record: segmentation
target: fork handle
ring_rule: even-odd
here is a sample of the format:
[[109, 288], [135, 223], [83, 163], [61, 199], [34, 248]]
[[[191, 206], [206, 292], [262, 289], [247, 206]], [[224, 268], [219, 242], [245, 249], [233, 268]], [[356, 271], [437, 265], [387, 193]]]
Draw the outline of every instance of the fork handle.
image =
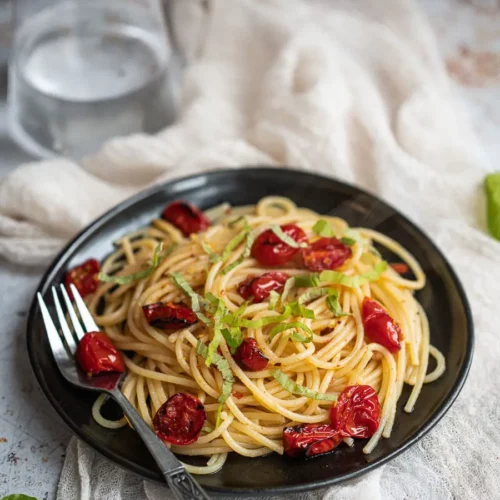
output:
[[209, 497], [194, 479], [185, 469], [182, 464], [169, 449], [157, 436], [118, 388], [109, 393], [120, 406], [136, 431], [142, 439], [148, 449], [159, 467], [169, 486], [176, 499], [181, 500], [209, 500]]

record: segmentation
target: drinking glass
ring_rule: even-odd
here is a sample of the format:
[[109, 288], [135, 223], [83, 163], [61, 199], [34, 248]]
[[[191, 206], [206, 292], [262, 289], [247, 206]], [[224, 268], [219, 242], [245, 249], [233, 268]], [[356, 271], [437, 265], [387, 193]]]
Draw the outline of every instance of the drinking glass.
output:
[[15, 0], [15, 35], [9, 66], [9, 128], [12, 136], [20, 146], [37, 156], [45, 157], [64, 155], [78, 158], [95, 151], [109, 138], [138, 132], [155, 133], [174, 119], [174, 80], [169, 69], [173, 54], [166, 29], [160, 0]]

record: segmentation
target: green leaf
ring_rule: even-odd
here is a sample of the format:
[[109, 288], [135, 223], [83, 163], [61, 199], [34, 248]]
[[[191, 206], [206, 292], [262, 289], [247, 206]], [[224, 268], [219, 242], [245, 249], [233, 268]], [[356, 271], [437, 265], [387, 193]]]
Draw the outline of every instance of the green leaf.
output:
[[278, 369], [271, 371], [271, 374], [278, 382], [284, 389], [293, 394], [301, 396], [305, 396], [309, 398], [317, 400], [336, 401], [338, 396], [334, 394], [330, 394], [320, 393], [298, 384], [289, 378], [285, 373]]
[[298, 299], [298, 303], [301, 304], [305, 303], [325, 295], [336, 293], [336, 290], [331, 288], [325, 287], [319, 287], [315, 288], [312, 288], [303, 293]]
[[490, 234], [496, 239], [500, 241], [500, 172], [492, 173], [486, 176], [485, 181], [485, 187], [487, 202], [487, 223]]
[[[229, 365], [229, 364], [225, 358], [217, 353], [213, 353], [213, 362], [219, 371], [220, 371], [223, 378], [223, 382], [222, 391], [218, 399], [219, 403], [224, 403], [228, 398], [231, 394], [234, 381], [234, 377]], [[206, 360], [208, 356], [208, 347], [199, 340], [196, 347], [196, 353]]]
[[0, 500], [38, 500], [34, 497], [23, 494], [11, 494], [6, 496], [1, 499]]
[[220, 403], [218, 407], [218, 408], [216, 416], [216, 428], [218, 428], [220, 426], [221, 422], [221, 415], [224, 403]]
[[335, 284], [338, 284], [353, 288], [358, 287], [369, 282], [378, 280], [387, 267], [387, 262], [381, 261], [376, 264], [372, 270], [362, 274], [353, 276], [348, 276], [342, 273], [332, 270], [322, 271], [319, 276], [320, 280]]
[[340, 241], [344, 244], [348, 246], [352, 246], [356, 244], [357, 241], [355, 239], [347, 237], [342, 237]]
[[320, 283], [320, 275], [316, 273], [312, 273], [310, 274], [298, 276], [295, 277], [295, 286], [299, 288], [314, 287], [318, 286]]
[[199, 319], [208, 326], [211, 326], [212, 322], [201, 311], [201, 305], [204, 301], [204, 299], [194, 292], [190, 285], [186, 281], [180, 273], [171, 273], [170, 276], [178, 288], [188, 295], [191, 301], [191, 307]]
[[280, 226], [276, 225], [271, 225], [270, 229], [271, 229], [274, 234], [284, 243], [293, 248], [301, 248], [307, 246], [307, 244], [305, 243], [300, 243], [296, 241], [288, 235], [282, 230]]
[[283, 291], [281, 295], [281, 302], [284, 303], [284, 302], [288, 296], [291, 290], [295, 285], [296, 283], [296, 278], [294, 277], [290, 277], [285, 283]]
[[335, 233], [334, 232], [333, 228], [331, 226], [326, 220], [320, 219], [315, 224], [312, 229], [313, 229], [314, 233], [320, 236], [325, 237], [333, 237]]
[[329, 294], [329, 295], [326, 299], [326, 304], [328, 308], [335, 316], [336, 317], [346, 316], [350, 316], [353, 314], [351, 313], [344, 313], [339, 302], [338, 293], [335, 289], [335, 293]]
[[272, 290], [269, 295], [269, 310], [275, 310], [279, 300], [280, 300], [280, 296], [276, 291]]
[[221, 259], [224, 263], [228, 258], [233, 250], [237, 248], [245, 239], [250, 230], [249, 226], [245, 227], [245, 228], [229, 241], [222, 254]]
[[209, 366], [211, 364], [217, 349], [223, 336], [222, 333], [221, 322], [221, 318], [225, 315], [226, 309], [224, 303], [221, 299], [216, 299], [218, 300], [217, 307], [213, 317], [214, 331], [213, 337], [208, 346], [208, 351], [206, 359], [206, 365]]
[[242, 215], [234, 219], [227, 224], [228, 227], [231, 228], [235, 227], [239, 222], [244, 221], [245, 221], [246, 224], [246, 220], [245, 216]]
[[298, 302], [293, 302], [288, 304], [292, 311], [292, 315], [297, 316], [299, 316], [308, 319], [315, 319], [315, 314], [313, 310], [307, 308], [297, 301]]
[[212, 249], [206, 242], [202, 241], [200, 241], [200, 243], [202, 247], [205, 252], [209, 256], [209, 260], [211, 263], [215, 263], [221, 260], [221, 256], [212, 250]]
[[241, 256], [235, 261], [228, 266], [225, 267], [222, 271], [223, 274], [226, 274], [240, 264], [250, 255], [252, 246], [254, 241], [254, 235], [250, 228], [248, 228], [248, 232], [246, 234], [246, 239], [245, 248]]
[[243, 334], [240, 328], [236, 327], [230, 328], [225, 328], [221, 330], [223, 336], [226, 342], [231, 349], [233, 355], [236, 348], [237, 349], [242, 342], [243, 338]]
[[[290, 323], [279, 324], [272, 328], [269, 338], [271, 340], [278, 334], [282, 332], [293, 328], [302, 330], [309, 334], [309, 337], [305, 337], [296, 335], [294, 339], [304, 343], [308, 343], [312, 341], [314, 333], [309, 327], [300, 322], [288, 322]], [[293, 339], [293, 333], [292, 336]]]
[[153, 256], [152, 263], [148, 268], [142, 271], [139, 271], [130, 275], [122, 276], [113, 276], [102, 273], [98, 273], [98, 279], [102, 282], [108, 282], [121, 285], [149, 277], [154, 271], [158, 267], [159, 263], [173, 251], [172, 247], [175, 245], [170, 245], [165, 251], [164, 255], [160, 256], [163, 248], [163, 242], [160, 242], [155, 249]]

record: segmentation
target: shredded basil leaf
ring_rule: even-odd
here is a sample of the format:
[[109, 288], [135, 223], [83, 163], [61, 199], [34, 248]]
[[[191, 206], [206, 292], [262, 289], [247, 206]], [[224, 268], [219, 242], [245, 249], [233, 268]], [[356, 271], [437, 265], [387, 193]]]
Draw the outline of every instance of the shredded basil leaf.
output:
[[348, 276], [342, 273], [332, 270], [322, 271], [319, 276], [320, 280], [336, 284], [340, 284], [348, 287], [355, 288], [372, 281], [378, 280], [387, 267], [387, 262], [383, 261], [377, 263], [372, 270], [362, 274], [353, 276]]
[[[232, 387], [234, 383], [234, 377], [230, 368], [229, 364], [225, 358], [217, 353], [213, 353], [213, 362], [219, 371], [220, 371], [223, 378], [223, 382], [222, 391], [218, 399], [219, 403], [224, 403], [228, 398], [231, 395]], [[209, 352], [209, 348], [199, 340], [196, 347], [196, 353], [206, 360], [208, 356]]]
[[191, 307], [193, 311], [197, 315], [198, 319], [204, 323], [209, 327], [212, 323], [201, 311], [201, 305], [203, 302], [203, 298], [193, 291], [191, 287], [183, 277], [180, 273], [171, 273], [170, 276], [178, 288], [188, 295], [191, 301]]
[[312, 229], [313, 229], [314, 233], [320, 236], [325, 237], [333, 237], [334, 235], [334, 231], [330, 224], [325, 220], [323, 219], [319, 219], [314, 225]]
[[[302, 330], [309, 334], [309, 337], [300, 337], [305, 340], [298, 340], [301, 342], [308, 343], [312, 341], [314, 333], [309, 327], [300, 322], [290, 322], [288, 323], [280, 324], [273, 327], [270, 333], [269, 340], [271, 340], [278, 334], [282, 332], [293, 328]], [[296, 338], [299, 338], [297, 335]]]
[[348, 246], [352, 246], [356, 244], [358, 242], [354, 239], [349, 237], [342, 237], [340, 241], [344, 244]]
[[209, 433], [213, 432], [214, 428], [209, 424], [205, 424], [202, 428], [202, 432]]
[[218, 408], [216, 416], [216, 428], [218, 428], [220, 426], [221, 422], [221, 415], [224, 403], [220, 403], [218, 407]]
[[326, 299], [326, 304], [328, 308], [335, 316], [335, 317], [348, 316], [352, 316], [352, 313], [344, 313], [339, 302], [338, 292], [335, 290], [336, 293], [329, 294], [329, 295]]
[[319, 400], [332, 401], [336, 401], [338, 396], [335, 394], [320, 393], [298, 384], [289, 378], [285, 373], [278, 369], [276, 369], [271, 372], [271, 374], [278, 382], [284, 389], [293, 394], [301, 396], [305, 396], [312, 399]]
[[9, 495], [4, 497], [0, 500], [38, 500], [34, 497], [22, 494], [11, 494]]
[[293, 302], [288, 304], [292, 311], [292, 315], [296, 316], [300, 316], [307, 319], [315, 319], [315, 314], [313, 310], [307, 308], [298, 302]]
[[316, 273], [310, 273], [312, 274], [297, 276], [295, 278], [295, 286], [299, 288], [311, 287], [315, 287], [319, 286], [320, 282], [320, 275]]
[[158, 266], [161, 260], [167, 256], [168, 254], [160, 258], [160, 254], [163, 248], [163, 242], [160, 242], [155, 249], [153, 255], [152, 264], [146, 269], [142, 271], [139, 271], [130, 275], [122, 276], [113, 276], [102, 273], [98, 273], [98, 279], [103, 282], [108, 282], [117, 284], [121, 285], [149, 277], [154, 271]]
[[244, 230], [239, 233], [229, 241], [222, 254], [221, 259], [224, 263], [228, 258], [233, 250], [239, 246], [245, 239], [250, 229], [247, 225]]
[[495, 239], [500, 240], [500, 172], [492, 173], [486, 176], [484, 185], [486, 194], [487, 204], [487, 223], [489, 232]]
[[214, 356], [222, 338], [221, 318], [225, 315], [226, 309], [222, 300], [218, 299], [218, 301], [216, 310], [214, 314], [213, 321], [213, 326], [214, 332], [213, 337], [208, 346], [208, 353], [206, 359], [206, 364], [208, 367], [212, 363]]
[[294, 277], [290, 277], [285, 283], [283, 291], [281, 297], [281, 302], [284, 303], [291, 290], [295, 285], [296, 283], [296, 278]]
[[241, 256], [235, 261], [228, 266], [225, 267], [222, 271], [223, 274], [226, 274], [243, 262], [244, 259], [250, 255], [252, 246], [254, 241], [254, 234], [248, 226], [248, 232], [244, 233], [246, 238], [245, 248]]
[[284, 243], [293, 248], [302, 248], [308, 245], [306, 244], [297, 242], [283, 231], [280, 226], [276, 225], [271, 225], [270, 228], [275, 235]]
[[275, 310], [279, 300], [280, 300], [280, 296], [276, 291], [272, 290], [269, 295], [269, 310]]
[[336, 292], [336, 290], [326, 287], [320, 287], [316, 288], [312, 288], [303, 293], [298, 299], [298, 303], [301, 304], [308, 302], [312, 300], [328, 294]]
[[211, 263], [215, 263], [221, 260], [221, 256], [212, 250], [212, 249], [206, 242], [202, 241], [200, 241], [200, 243], [202, 247], [205, 252], [209, 256], [209, 260]]
[[243, 341], [243, 334], [240, 328], [236, 327], [232, 327], [230, 328], [225, 328], [221, 330], [223, 336], [227, 344], [230, 348], [233, 355], [235, 351]]

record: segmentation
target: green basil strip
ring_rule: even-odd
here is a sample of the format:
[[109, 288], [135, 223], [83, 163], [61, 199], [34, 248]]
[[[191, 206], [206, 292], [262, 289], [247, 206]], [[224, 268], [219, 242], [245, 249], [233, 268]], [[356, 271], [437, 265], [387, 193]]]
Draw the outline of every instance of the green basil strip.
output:
[[[224, 403], [228, 398], [231, 394], [232, 389], [234, 382], [234, 377], [229, 365], [229, 364], [225, 358], [217, 353], [214, 353], [213, 358], [213, 362], [217, 369], [220, 371], [223, 378], [223, 382], [222, 391], [218, 399], [219, 403]], [[196, 347], [196, 353], [206, 360], [208, 356], [208, 352], [209, 348], [199, 340]]]
[[[104, 273], [98, 273], [98, 279], [102, 282], [108, 282], [117, 284], [121, 285], [149, 277], [154, 271], [158, 266], [160, 262], [160, 254], [163, 248], [163, 242], [160, 242], [156, 247], [153, 255], [152, 264], [146, 269], [142, 271], [139, 271], [130, 275], [122, 276], [114, 276], [108, 275]], [[162, 261], [167, 255], [161, 257]]]
[[321, 272], [319, 276], [320, 280], [353, 288], [358, 287], [369, 282], [378, 280], [383, 272], [387, 269], [387, 262], [381, 261], [376, 264], [372, 270], [362, 274], [353, 276], [348, 276], [339, 272], [330, 270]]
[[302, 342], [307, 343], [312, 342], [314, 333], [309, 327], [300, 322], [290, 322], [288, 323], [280, 324], [273, 327], [270, 333], [269, 340], [271, 340], [278, 334], [282, 332], [293, 328], [302, 330], [309, 334], [309, 337], [306, 337], [305, 340], [299, 340]]
[[312, 274], [296, 276], [295, 278], [295, 286], [298, 288], [304, 288], [315, 287], [319, 286], [320, 282], [320, 275], [317, 273], [310, 273]]
[[246, 220], [245, 216], [242, 215], [238, 217], [229, 222], [227, 225], [230, 228], [232, 228], [242, 221], [246, 221]]
[[245, 227], [243, 231], [240, 232], [234, 237], [229, 241], [222, 254], [221, 259], [224, 263], [228, 258], [233, 250], [239, 246], [245, 239], [250, 229], [249, 227]]
[[223, 338], [222, 331], [221, 322], [221, 318], [225, 315], [226, 309], [222, 300], [218, 299], [217, 309], [214, 314], [213, 320], [214, 324], [214, 332], [213, 337], [208, 346], [208, 352], [206, 360], [206, 365], [209, 366], [212, 362], [214, 356], [222, 338]]
[[220, 403], [217, 410], [216, 419], [216, 428], [218, 428], [220, 426], [221, 422], [221, 415], [224, 403]]
[[236, 327], [229, 328], [225, 328], [221, 330], [223, 336], [226, 342], [231, 349], [231, 351], [234, 355], [234, 351], [239, 347], [243, 340], [243, 334], [240, 328]]
[[282, 230], [280, 226], [276, 225], [271, 225], [270, 228], [273, 233], [284, 243], [293, 248], [301, 248], [306, 246], [308, 245], [304, 243], [302, 244], [296, 241], [288, 235]]
[[283, 388], [292, 394], [301, 396], [305, 396], [312, 399], [318, 400], [333, 401], [337, 400], [338, 396], [335, 394], [320, 393], [298, 384], [289, 378], [285, 373], [278, 369], [276, 369], [271, 372], [271, 374], [278, 382]]
[[280, 300], [280, 296], [276, 291], [272, 290], [269, 295], [269, 310], [275, 310], [279, 300]]
[[352, 313], [344, 313], [339, 302], [339, 298], [338, 293], [335, 289], [335, 291], [337, 293], [331, 294], [326, 298], [326, 304], [328, 308], [335, 316], [335, 317], [348, 316], [352, 316]]
[[488, 229], [491, 235], [498, 240], [500, 240], [500, 172], [488, 174], [485, 179], [484, 186], [486, 194], [487, 208], [487, 221]]
[[325, 237], [333, 237], [334, 235], [334, 231], [330, 224], [325, 220], [323, 219], [319, 219], [314, 225], [312, 229], [313, 229], [314, 233], [320, 236]]
[[209, 260], [211, 263], [215, 263], [221, 260], [221, 256], [212, 250], [212, 249], [206, 242], [202, 241], [200, 241], [200, 243], [202, 247], [205, 252], [209, 257]]
[[180, 273], [171, 273], [170, 276], [178, 288], [188, 295], [191, 301], [191, 307], [193, 311], [197, 315], [198, 319], [204, 323], [209, 327], [212, 323], [201, 311], [201, 305], [205, 300], [197, 294], [191, 287], [183, 277]]
[[306, 302], [309, 302], [317, 298], [334, 293], [336, 290], [326, 287], [319, 287], [315, 288], [311, 288], [298, 297], [298, 304], [302, 304]]
[[308, 319], [315, 319], [315, 314], [313, 310], [307, 308], [301, 304], [297, 302], [293, 302], [288, 304], [292, 310], [292, 315], [297, 316], [299, 316]]
[[285, 283], [285, 284], [281, 297], [281, 302], [284, 303], [284, 302], [288, 296], [291, 290], [296, 284], [296, 278], [294, 277], [290, 277]]
[[340, 241], [344, 244], [348, 246], [352, 246], [356, 244], [357, 242], [355, 239], [347, 237], [342, 237]]
[[245, 248], [242, 254], [238, 259], [228, 266], [225, 267], [222, 271], [223, 274], [226, 274], [243, 262], [246, 258], [250, 256], [251, 250], [254, 240], [254, 234], [249, 227], [245, 235], [246, 239]]

